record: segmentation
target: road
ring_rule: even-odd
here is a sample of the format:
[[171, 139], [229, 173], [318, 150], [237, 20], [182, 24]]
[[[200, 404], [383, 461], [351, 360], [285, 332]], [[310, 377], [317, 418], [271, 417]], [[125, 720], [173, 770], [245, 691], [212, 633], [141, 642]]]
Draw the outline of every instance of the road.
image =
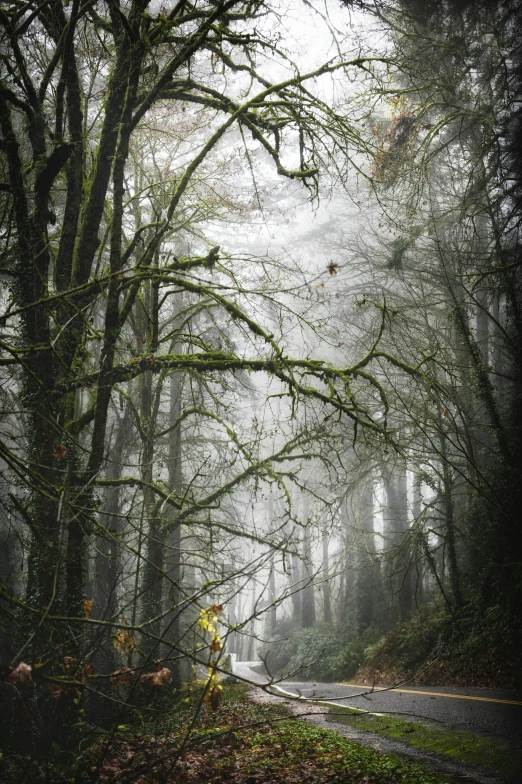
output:
[[[290, 693], [321, 700], [335, 700], [335, 703], [378, 713], [387, 713], [409, 720], [431, 720], [452, 728], [487, 736], [517, 745], [522, 745], [522, 692], [518, 691], [475, 688], [438, 687], [406, 687], [389, 691], [375, 691], [364, 696], [354, 696], [369, 688], [352, 684], [284, 681], [277, 685]], [[235, 672], [239, 677], [248, 679], [256, 683], [267, 683], [267, 678], [251, 669], [255, 662], [236, 662]]]

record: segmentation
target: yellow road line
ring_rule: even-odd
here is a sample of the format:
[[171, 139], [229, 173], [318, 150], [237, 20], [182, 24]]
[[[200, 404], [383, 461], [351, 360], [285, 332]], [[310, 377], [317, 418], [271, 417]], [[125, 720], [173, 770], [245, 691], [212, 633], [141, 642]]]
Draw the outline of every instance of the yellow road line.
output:
[[[372, 690], [375, 692], [381, 691], [400, 692], [411, 694], [416, 694], [432, 696], [481, 701], [517, 705], [522, 705], [522, 701], [509, 700], [476, 696], [452, 694], [425, 691], [410, 689], [411, 690], [399, 688], [393, 689], [388, 689], [381, 687], [376, 687]], [[363, 690], [367, 690], [371, 687], [352, 684], [344, 684], [347, 686]], [[346, 698], [350, 698], [349, 694]]]

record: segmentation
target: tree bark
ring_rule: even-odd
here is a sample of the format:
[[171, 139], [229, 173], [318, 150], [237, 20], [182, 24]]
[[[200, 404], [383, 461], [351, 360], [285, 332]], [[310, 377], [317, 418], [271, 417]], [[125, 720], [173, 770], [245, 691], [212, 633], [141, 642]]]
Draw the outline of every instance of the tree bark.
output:
[[377, 608], [376, 603], [379, 597], [379, 585], [380, 577], [375, 548], [373, 496], [373, 482], [371, 478], [364, 483], [358, 510], [358, 523], [356, 535], [355, 605], [355, 611], [357, 631], [360, 635], [377, 621]]
[[316, 620], [315, 599], [314, 576], [311, 541], [309, 502], [308, 494], [303, 493], [302, 499], [303, 517], [303, 537], [302, 552], [303, 576], [302, 603], [302, 628], [308, 628], [314, 626]]
[[399, 461], [394, 467], [387, 466], [384, 475], [384, 484], [386, 496], [385, 523], [385, 540], [388, 577], [396, 603], [397, 617], [402, 620], [407, 619], [411, 611], [413, 595], [413, 577], [410, 532], [408, 520], [406, 463]]
[[323, 611], [323, 620], [328, 624], [332, 624], [333, 620], [332, 613], [329, 568], [329, 555], [328, 551], [329, 545], [329, 538], [327, 532], [324, 530], [322, 537], [322, 571]]
[[[169, 513], [169, 524], [170, 532], [167, 538], [166, 572], [167, 576], [165, 596], [165, 627], [163, 633], [163, 638], [174, 646], [179, 645], [181, 634], [181, 611], [180, 607], [182, 598], [181, 581], [182, 574], [181, 525], [175, 521], [175, 513], [172, 509]], [[182, 388], [180, 374], [174, 372], [170, 378], [170, 392], [169, 425], [171, 429], [168, 436], [168, 481], [170, 491], [180, 497], [183, 483], [182, 468], [181, 426], [173, 427], [181, 412]], [[181, 665], [179, 652], [167, 645], [166, 656], [173, 674], [173, 682], [176, 688], [181, 688]]]

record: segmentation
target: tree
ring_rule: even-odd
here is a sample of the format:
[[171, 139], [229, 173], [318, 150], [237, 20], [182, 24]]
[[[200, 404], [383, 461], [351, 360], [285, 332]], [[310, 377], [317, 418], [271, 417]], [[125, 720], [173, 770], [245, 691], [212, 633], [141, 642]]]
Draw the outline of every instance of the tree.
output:
[[[269, 294], [251, 287], [265, 276], [264, 268], [243, 271], [203, 232], [202, 220], [232, 212], [223, 206], [223, 181], [232, 165], [221, 154], [224, 139], [240, 145], [249, 165], [270, 163], [280, 177], [302, 183], [316, 195], [319, 169], [328, 163], [342, 175], [351, 150], [362, 152], [366, 146], [354, 119], [323, 99], [321, 81], [337, 73], [371, 73], [373, 57], [340, 58], [308, 72], [300, 72], [273, 41], [274, 30], [262, 20], [278, 16], [270, 4], [258, 2], [177, 3], [153, 13], [146, 3], [69, 5], [56, 0], [42, 5], [13, 4], [0, 12], [6, 56], [1, 65], [0, 114], [2, 164], [2, 273], [8, 279], [2, 316], [2, 373], [19, 391], [25, 433], [0, 445], [6, 475], [17, 478], [17, 492], [10, 498], [28, 547], [25, 595], [18, 605], [7, 588], [5, 595], [19, 613], [14, 664], [23, 657], [33, 663], [40, 707], [27, 737], [39, 759], [66, 728], [65, 743], [73, 745], [81, 694], [89, 675], [93, 628], [101, 630], [131, 662], [138, 635], [148, 659], [164, 645], [175, 659], [193, 653], [177, 623], [182, 612], [201, 597], [188, 575], [180, 598], [180, 554], [185, 526], [195, 542], [214, 537], [246, 537], [281, 549], [283, 542], [222, 519], [220, 509], [236, 487], [265, 480], [282, 484], [277, 469], [308, 449], [316, 437], [304, 428], [261, 455], [250, 448], [236, 422], [227, 422], [217, 391], [237, 388], [252, 373], [263, 373], [295, 409], [311, 401], [323, 417], [332, 410], [379, 437], [384, 429], [355, 393], [380, 387], [366, 367], [374, 360], [375, 346], [352, 366], [337, 368], [319, 360], [291, 356], [256, 315], [253, 297], [282, 305]], [[206, 442], [214, 459], [208, 479], [200, 449], [191, 453], [187, 476], [180, 475], [180, 429], [191, 420], [209, 433], [209, 424], [224, 435]], [[105, 581], [106, 609], [91, 616], [89, 554], [93, 541], [98, 543], [96, 586]], [[167, 419], [169, 469], [155, 473], [157, 415]], [[132, 609], [131, 623], [113, 597], [120, 556], [125, 562], [121, 584]], [[182, 410], [176, 384], [182, 372], [190, 380], [197, 402]], [[282, 78], [273, 82], [264, 71], [265, 53], [279, 62]], [[216, 572], [215, 565], [186, 564], [187, 570]], [[187, 300], [185, 313], [170, 305], [181, 293]], [[175, 154], [165, 152], [163, 139], [175, 140]], [[128, 470], [116, 465], [127, 453]], [[129, 416], [134, 430], [126, 445]], [[118, 527], [117, 520], [126, 520], [131, 531]], [[169, 381], [172, 401], [163, 394]], [[144, 508], [136, 528], [136, 509]], [[225, 578], [214, 579], [217, 592]]]
[[[521, 550], [519, 481], [521, 372], [520, 357], [520, 158], [514, 140], [520, 121], [520, 4], [516, 2], [486, 3], [400, 2], [361, 5], [374, 14], [392, 39], [396, 81], [383, 94], [371, 120], [377, 151], [373, 184], [365, 205], [372, 226], [329, 243], [338, 246], [336, 262], [347, 259], [360, 276], [349, 295], [357, 298], [359, 330], [363, 307], [370, 330], [375, 329], [384, 297], [389, 315], [381, 346], [408, 363], [413, 353], [431, 354], [422, 378], [401, 373], [397, 366], [383, 368], [382, 382], [387, 391], [388, 422], [400, 446], [398, 459], [417, 476], [412, 501], [415, 522], [409, 531], [412, 567], [431, 574], [427, 596], [441, 594], [451, 617], [462, 619], [454, 634], [476, 623], [490, 644], [500, 636], [497, 624], [502, 616], [511, 631], [506, 646], [515, 652], [520, 638], [520, 622], [512, 588]], [[355, 318], [345, 314], [345, 321], [353, 330]], [[388, 481], [388, 497], [397, 493]]]

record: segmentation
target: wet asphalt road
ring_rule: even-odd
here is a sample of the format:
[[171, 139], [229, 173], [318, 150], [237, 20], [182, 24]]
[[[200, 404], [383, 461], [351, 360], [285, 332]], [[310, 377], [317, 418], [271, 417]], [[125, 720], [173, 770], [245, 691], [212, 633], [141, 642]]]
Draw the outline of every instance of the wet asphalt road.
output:
[[[389, 691], [377, 691], [360, 697], [361, 691], [368, 691], [368, 687], [332, 683], [283, 681], [277, 686], [292, 693], [315, 699], [334, 700], [338, 704], [379, 713], [388, 713], [407, 720], [431, 720], [452, 728], [480, 734], [522, 746], [522, 691], [448, 687], [406, 687]], [[267, 678], [251, 669], [251, 663], [237, 662], [235, 672], [241, 677], [260, 683], [267, 683]]]

